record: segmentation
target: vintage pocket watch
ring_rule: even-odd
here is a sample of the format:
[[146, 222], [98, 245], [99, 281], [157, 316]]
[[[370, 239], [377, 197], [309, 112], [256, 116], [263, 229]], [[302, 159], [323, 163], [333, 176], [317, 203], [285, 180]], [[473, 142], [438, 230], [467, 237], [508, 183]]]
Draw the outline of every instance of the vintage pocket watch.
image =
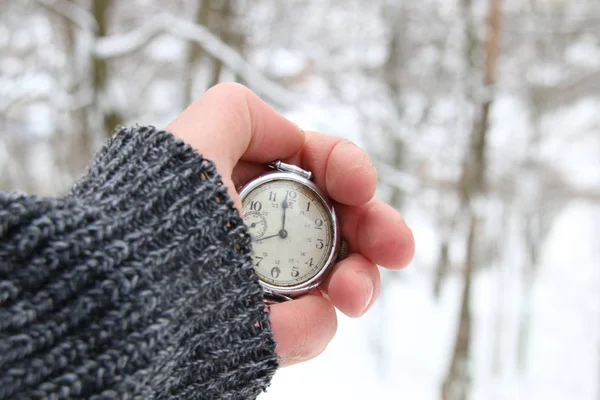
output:
[[253, 264], [265, 293], [266, 302], [273, 303], [288, 300], [303, 294], [318, 286], [326, 277], [335, 263], [346, 256], [346, 247], [341, 238], [339, 226], [335, 211], [330, 201], [312, 181], [312, 173], [293, 165], [276, 161], [268, 165], [273, 170], [258, 177], [241, 188], [240, 195], [243, 207], [243, 219], [251, 236], [253, 251]]

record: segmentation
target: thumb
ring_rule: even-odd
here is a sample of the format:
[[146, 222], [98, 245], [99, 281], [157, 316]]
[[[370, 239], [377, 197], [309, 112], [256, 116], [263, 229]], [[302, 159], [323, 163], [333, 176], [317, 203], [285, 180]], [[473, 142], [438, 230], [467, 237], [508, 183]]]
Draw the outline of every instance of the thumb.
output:
[[166, 129], [192, 146], [206, 158], [214, 161], [222, 175], [230, 177], [234, 167], [240, 160], [263, 163], [291, 156], [300, 150], [304, 143], [304, 132], [269, 106], [247, 88], [241, 85], [232, 83], [222, 83], [212, 88], [180, 114]]

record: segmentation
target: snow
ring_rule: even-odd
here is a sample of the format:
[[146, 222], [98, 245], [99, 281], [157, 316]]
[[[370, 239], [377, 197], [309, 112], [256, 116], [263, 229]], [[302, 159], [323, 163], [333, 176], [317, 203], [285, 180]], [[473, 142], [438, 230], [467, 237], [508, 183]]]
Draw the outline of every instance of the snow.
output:
[[186, 45], [184, 41], [170, 35], [159, 35], [151, 41], [145, 49], [145, 51], [149, 53], [153, 60], [164, 61], [176, 62], [182, 58], [186, 49]]
[[600, 181], [600, 139], [600, 132], [597, 118], [600, 107], [600, 101], [591, 99], [585, 99], [580, 101], [572, 107], [559, 111], [554, 116], [546, 118], [543, 122], [542, 129], [546, 132], [547, 138], [540, 152], [545, 157], [553, 161], [567, 175], [567, 179], [577, 186], [588, 187], [600, 187]]
[[[52, 108], [48, 104], [42, 103], [36, 103], [27, 107], [26, 116], [27, 125], [31, 127], [30, 133], [40, 136], [50, 136], [53, 134], [55, 126], [54, 116]], [[50, 161], [46, 150], [44, 159], [41, 163], [41, 165], [48, 165], [49, 161]]]
[[575, 65], [586, 68], [596, 68], [600, 67], [600, 52], [598, 48], [597, 38], [588, 37], [581, 41], [576, 43], [569, 47], [566, 52], [565, 57], [568, 61]]
[[252, 63], [268, 74], [277, 77], [291, 77], [298, 74], [306, 64], [307, 60], [306, 56], [298, 51], [294, 52], [287, 49], [280, 48], [278, 49], [267, 49], [254, 52], [254, 53], [251, 59]]
[[[475, 284], [473, 305], [474, 315], [474, 377], [473, 400], [591, 400], [597, 398], [597, 340], [600, 329], [600, 273], [596, 262], [600, 248], [597, 244], [584, 238], [597, 236], [600, 208], [581, 203], [572, 205], [560, 215], [543, 250], [544, 258], [542, 272], [534, 293], [531, 344], [528, 349], [528, 373], [520, 376], [511, 365], [516, 337], [505, 336], [502, 349], [503, 367], [497, 376], [492, 370], [495, 306], [498, 300], [498, 269], [491, 269], [478, 274]], [[360, 400], [365, 398], [382, 399], [439, 400], [439, 384], [444, 377], [456, 328], [460, 283], [455, 278], [448, 282], [439, 301], [432, 300], [431, 278], [418, 269], [420, 264], [431, 261], [433, 234], [426, 221], [408, 216], [417, 240], [417, 257], [415, 263], [391, 282], [378, 306], [361, 319], [353, 320], [340, 315], [338, 333], [326, 351], [319, 357], [303, 364], [285, 368], [278, 372], [269, 391], [258, 398], [262, 400], [280, 399], [293, 400], [311, 398]], [[515, 272], [503, 272], [507, 290], [502, 300], [508, 325], [516, 322], [520, 293]], [[383, 360], [375, 360], [370, 344], [377, 340], [384, 350]], [[511, 331], [510, 326], [505, 326], [505, 334]]]
[[3, 76], [14, 77], [21, 72], [21, 68], [22, 68], [20, 59], [16, 57], [7, 56], [0, 59], [0, 71]]
[[[325, 132], [331, 135], [350, 139], [358, 145], [364, 147], [363, 139], [360, 132], [357, 128], [359, 125], [358, 117], [351, 107], [332, 101], [326, 104], [303, 104], [290, 111], [285, 113], [286, 117], [307, 131], [312, 131]], [[336, 124], [332, 125], [330, 120], [334, 114], [336, 119]]]
[[[41, 4], [72, 22], [75, 25], [84, 30], [89, 29], [93, 30], [97, 29], [96, 21], [94, 19], [91, 13], [86, 9], [76, 3], [52, 0], [37, 0], [37, 2]], [[46, 25], [43, 20], [41, 25]]]

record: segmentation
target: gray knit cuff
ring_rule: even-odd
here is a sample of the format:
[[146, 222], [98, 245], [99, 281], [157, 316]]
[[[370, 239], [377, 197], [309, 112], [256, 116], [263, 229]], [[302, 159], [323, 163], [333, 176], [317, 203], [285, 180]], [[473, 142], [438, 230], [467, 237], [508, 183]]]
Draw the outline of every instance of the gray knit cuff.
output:
[[11, 217], [1, 231], [7, 234], [0, 252], [6, 256], [1, 278], [5, 286], [0, 296], [3, 305], [0, 309], [0, 370], [22, 372], [0, 375], [0, 398], [60, 398], [66, 393], [75, 398], [96, 398], [240, 399], [254, 398], [267, 387], [277, 367], [277, 356], [262, 291], [252, 265], [250, 237], [214, 165], [169, 133], [149, 127], [124, 128], [110, 140], [94, 160], [87, 175], [81, 179], [66, 198], [57, 200], [18, 197], [3, 199]]

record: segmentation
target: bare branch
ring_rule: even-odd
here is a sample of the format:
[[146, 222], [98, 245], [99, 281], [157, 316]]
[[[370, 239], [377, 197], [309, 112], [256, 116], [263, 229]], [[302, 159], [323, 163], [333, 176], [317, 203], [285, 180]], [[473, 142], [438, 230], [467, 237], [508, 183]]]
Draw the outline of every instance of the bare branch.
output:
[[121, 57], [140, 49], [166, 30], [164, 26], [164, 17], [160, 16], [151, 20], [146, 24], [122, 34], [117, 34], [100, 38], [96, 42], [94, 50], [94, 54], [99, 58], [106, 59]]
[[36, 0], [40, 5], [53, 12], [54, 12], [70, 21], [79, 28], [88, 31], [94, 31], [98, 28], [96, 22], [92, 15], [85, 9], [76, 5], [72, 2], [60, 0]]
[[549, 113], [567, 104], [574, 104], [579, 100], [588, 97], [598, 97], [600, 92], [600, 70], [585, 74], [579, 74], [570, 80], [551, 87], [539, 86], [532, 86], [532, 91], [531, 93], [533, 100], [542, 111]]
[[168, 15], [160, 15], [145, 25], [123, 34], [108, 36], [97, 41], [94, 52], [97, 57], [106, 59], [120, 57], [143, 47], [157, 36], [164, 33], [168, 33], [176, 37], [196, 42], [208, 53], [219, 60], [226, 66], [246, 81], [255, 91], [268, 97], [279, 104], [287, 106], [293, 106], [304, 100], [303, 96], [292, 92], [277, 83], [270, 80], [248, 62], [234, 49], [226, 44], [204, 27], [191, 22]]

